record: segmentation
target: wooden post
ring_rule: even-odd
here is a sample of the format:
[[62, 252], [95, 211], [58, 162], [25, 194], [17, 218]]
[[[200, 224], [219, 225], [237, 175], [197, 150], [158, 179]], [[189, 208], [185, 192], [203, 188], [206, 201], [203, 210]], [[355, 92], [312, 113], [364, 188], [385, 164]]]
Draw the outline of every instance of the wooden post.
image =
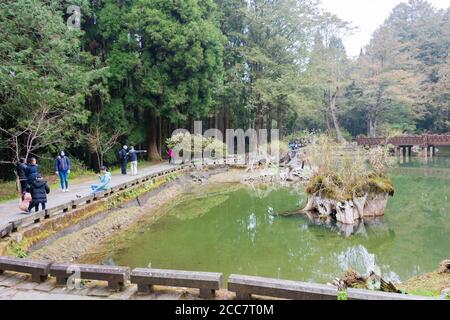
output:
[[429, 154], [430, 158], [433, 158], [435, 154], [435, 152], [433, 150], [434, 147], [433, 146], [429, 146], [427, 147]]
[[426, 147], [422, 147], [421, 151], [422, 157], [424, 157], [426, 160], [428, 157], [428, 148]]

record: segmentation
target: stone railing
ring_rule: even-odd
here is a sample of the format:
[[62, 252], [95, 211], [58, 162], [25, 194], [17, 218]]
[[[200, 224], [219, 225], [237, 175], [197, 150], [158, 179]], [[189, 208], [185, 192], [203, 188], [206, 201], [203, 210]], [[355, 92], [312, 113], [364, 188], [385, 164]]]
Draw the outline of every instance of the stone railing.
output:
[[[221, 289], [223, 284], [223, 273], [170, 270], [137, 268], [131, 271], [128, 267], [97, 265], [73, 264], [65, 264], [10, 257], [0, 257], [0, 275], [7, 271], [32, 275], [30, 281], [40, 283], [47, 281], [50, 276], [56, 277], [56, 285], [64, 287], [76, 280], [91, 280], [108, 282], [109, 291], [122, 291], [129, 285], [137, 285], [136, 293], [147, 294], [152, 291], [154, 285], [169, 287], [188, 288], [199, 289], [199, 296], [206, 299], [214, 298], [216, 290]], [[335, 286], [287, 280], [274, 279], [240, 275], [230, 275], [228, 279], [228, 291], [235, 292], [237, 300], [251, 300], [253, 294], [260, 296], [294, 300], [338, 300], [338, 290]], [[426, 300], [431, 298], [417, 296], [357, 289], [347, 289], [347, 296], [349, 300]]]

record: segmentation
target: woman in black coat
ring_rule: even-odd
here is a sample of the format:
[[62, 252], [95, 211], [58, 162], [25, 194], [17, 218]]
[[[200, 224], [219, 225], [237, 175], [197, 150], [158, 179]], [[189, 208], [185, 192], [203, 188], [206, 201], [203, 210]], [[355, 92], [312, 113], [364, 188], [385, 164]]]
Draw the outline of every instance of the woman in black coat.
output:
[[18, 162], [16, 167], [17, 169], [17, 175], [19, 179], [20, 183], [20, 191], [22, 195], [24, 194], [27, 188], [27, 178], [26, 174], [27, 166], [26, 161], [24, 158], [20, 158], [19, 162]]
[[32, 196], [32, 200], [30, 204], [28, 209], [29, 213], [34, 206], [36, 213], [39, 209], [39, 204], [41, 204], [42, 210], [45, 210], [47, 201], [47, 194], [51, 193], [50, 192], [50, 189], [47, 183], [44, 179], [40, 178], [37, 179], [30, 182], [29, 181], [28, 191], [31, 195]]

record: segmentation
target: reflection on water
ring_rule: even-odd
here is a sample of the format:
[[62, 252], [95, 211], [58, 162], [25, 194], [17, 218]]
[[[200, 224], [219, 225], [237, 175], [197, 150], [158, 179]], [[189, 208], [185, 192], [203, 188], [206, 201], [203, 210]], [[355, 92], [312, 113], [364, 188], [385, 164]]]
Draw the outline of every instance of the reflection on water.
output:
[[284, 212], [295, 211], [302, 207], [306, 198], [305, 190], [286, 187], [236, 187], [229, 191], [205, 198], [207, 187], [198, 191], [198, 199], [190, 197], [185, 201], [170, 208], [167, 214], [152, 224], [142, 226], [142, 232], [135, 232], [129, 236], [128, 242], [120, 248], [111, 246], [111, 256], [116, 264], [145, 267], [151, 260], [153, 267], [205, 271], [219, 271], [226, 275], [236, 273], [326, 283], [339, 276], [348, 268], [352, 268], [363, 274], [373, 271], [394, 282], [407, 279], [418, 274], [435, 270], [440, 262], [450, 256], [450, 218], [448, 198], [450, 192], [449, 159], [437, 159], [432, 161], [432, 165], [412, 163], [399, 166], [391, 174], [396, 190], [395, 198], [390, 198], [384, 219], [368, 220], [352, 226], [345, 226], [329, 220], [322, 220], [314, 216], [298, 215], [287, 218], [278, 215]]
[[[384, 222], [384, 217], [366, 218], [364, 220], [360, 220], [351, 225], [341, 223], [337, 221], [329, 216], [325, 217], [319, 215], [319, 214], [308, 212], [303, 213], [289, 213], [288, 217], [293, 217], [294, 214], [298, 215], [302, 215], [308, 219], [310, 226], [322, 227], [338, 234], [345, 237], [356, 236], [368, 237], [368, 227], [370, 233], [374, 233], [376, 229], [377, 230], [383, 230], [383, 232], [389, 231], [388, 232], [390, 236], [394, 236], [394, 231], [386, 228], [388, 227]], [[279, 215], [283, 217], [283, 214]]]
[[345, 270], [352, 269], [358, 272], [363, 275], [369, 275], [373, 270], [376, 274], [380, 274], [381, 270], [376, 264], [375, 259], [375, 254], [370, 254], [364, 246], [359, 245], [357, 246], [350, 247], [343, 251], [335, 255], [336, 262], [337, 262], [341, 270]]

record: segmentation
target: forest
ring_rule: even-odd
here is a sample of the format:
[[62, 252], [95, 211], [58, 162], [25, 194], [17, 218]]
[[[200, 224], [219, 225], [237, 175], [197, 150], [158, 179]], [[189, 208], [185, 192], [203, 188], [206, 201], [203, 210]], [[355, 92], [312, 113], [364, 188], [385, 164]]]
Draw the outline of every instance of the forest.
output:
[[[117, 162], [117, 151], [122, 143], [148, 150], [150, 160], [165, 156], [165, 141], [176, 128], [191, 129], [195, 120], [203, 120], [203, 128], [280, 129], [280, 135], [286, 139], [302, 131], [327, 132], [340, 142], [362, 135], [374, 137], [408, 133], [447, 133], [450, 127], [450, 9], [438, 10], [425, 0], [413, 0], [399, 4], [374, 33], [369, 45], [362, 44], [359, 57], [348, 57], [342, 39], [356, 30], [351, 24], [323, 10], [316, 0], [0, 0], [0, 122], [1, 178], [11, 178], [17, 158], [34, 156], [52, 160], [61, 149], [91, 168]], [[69, 4], [81, 7], [81, 28], [69, 28], [67, 22], [72, 15], [66, 11]]]

